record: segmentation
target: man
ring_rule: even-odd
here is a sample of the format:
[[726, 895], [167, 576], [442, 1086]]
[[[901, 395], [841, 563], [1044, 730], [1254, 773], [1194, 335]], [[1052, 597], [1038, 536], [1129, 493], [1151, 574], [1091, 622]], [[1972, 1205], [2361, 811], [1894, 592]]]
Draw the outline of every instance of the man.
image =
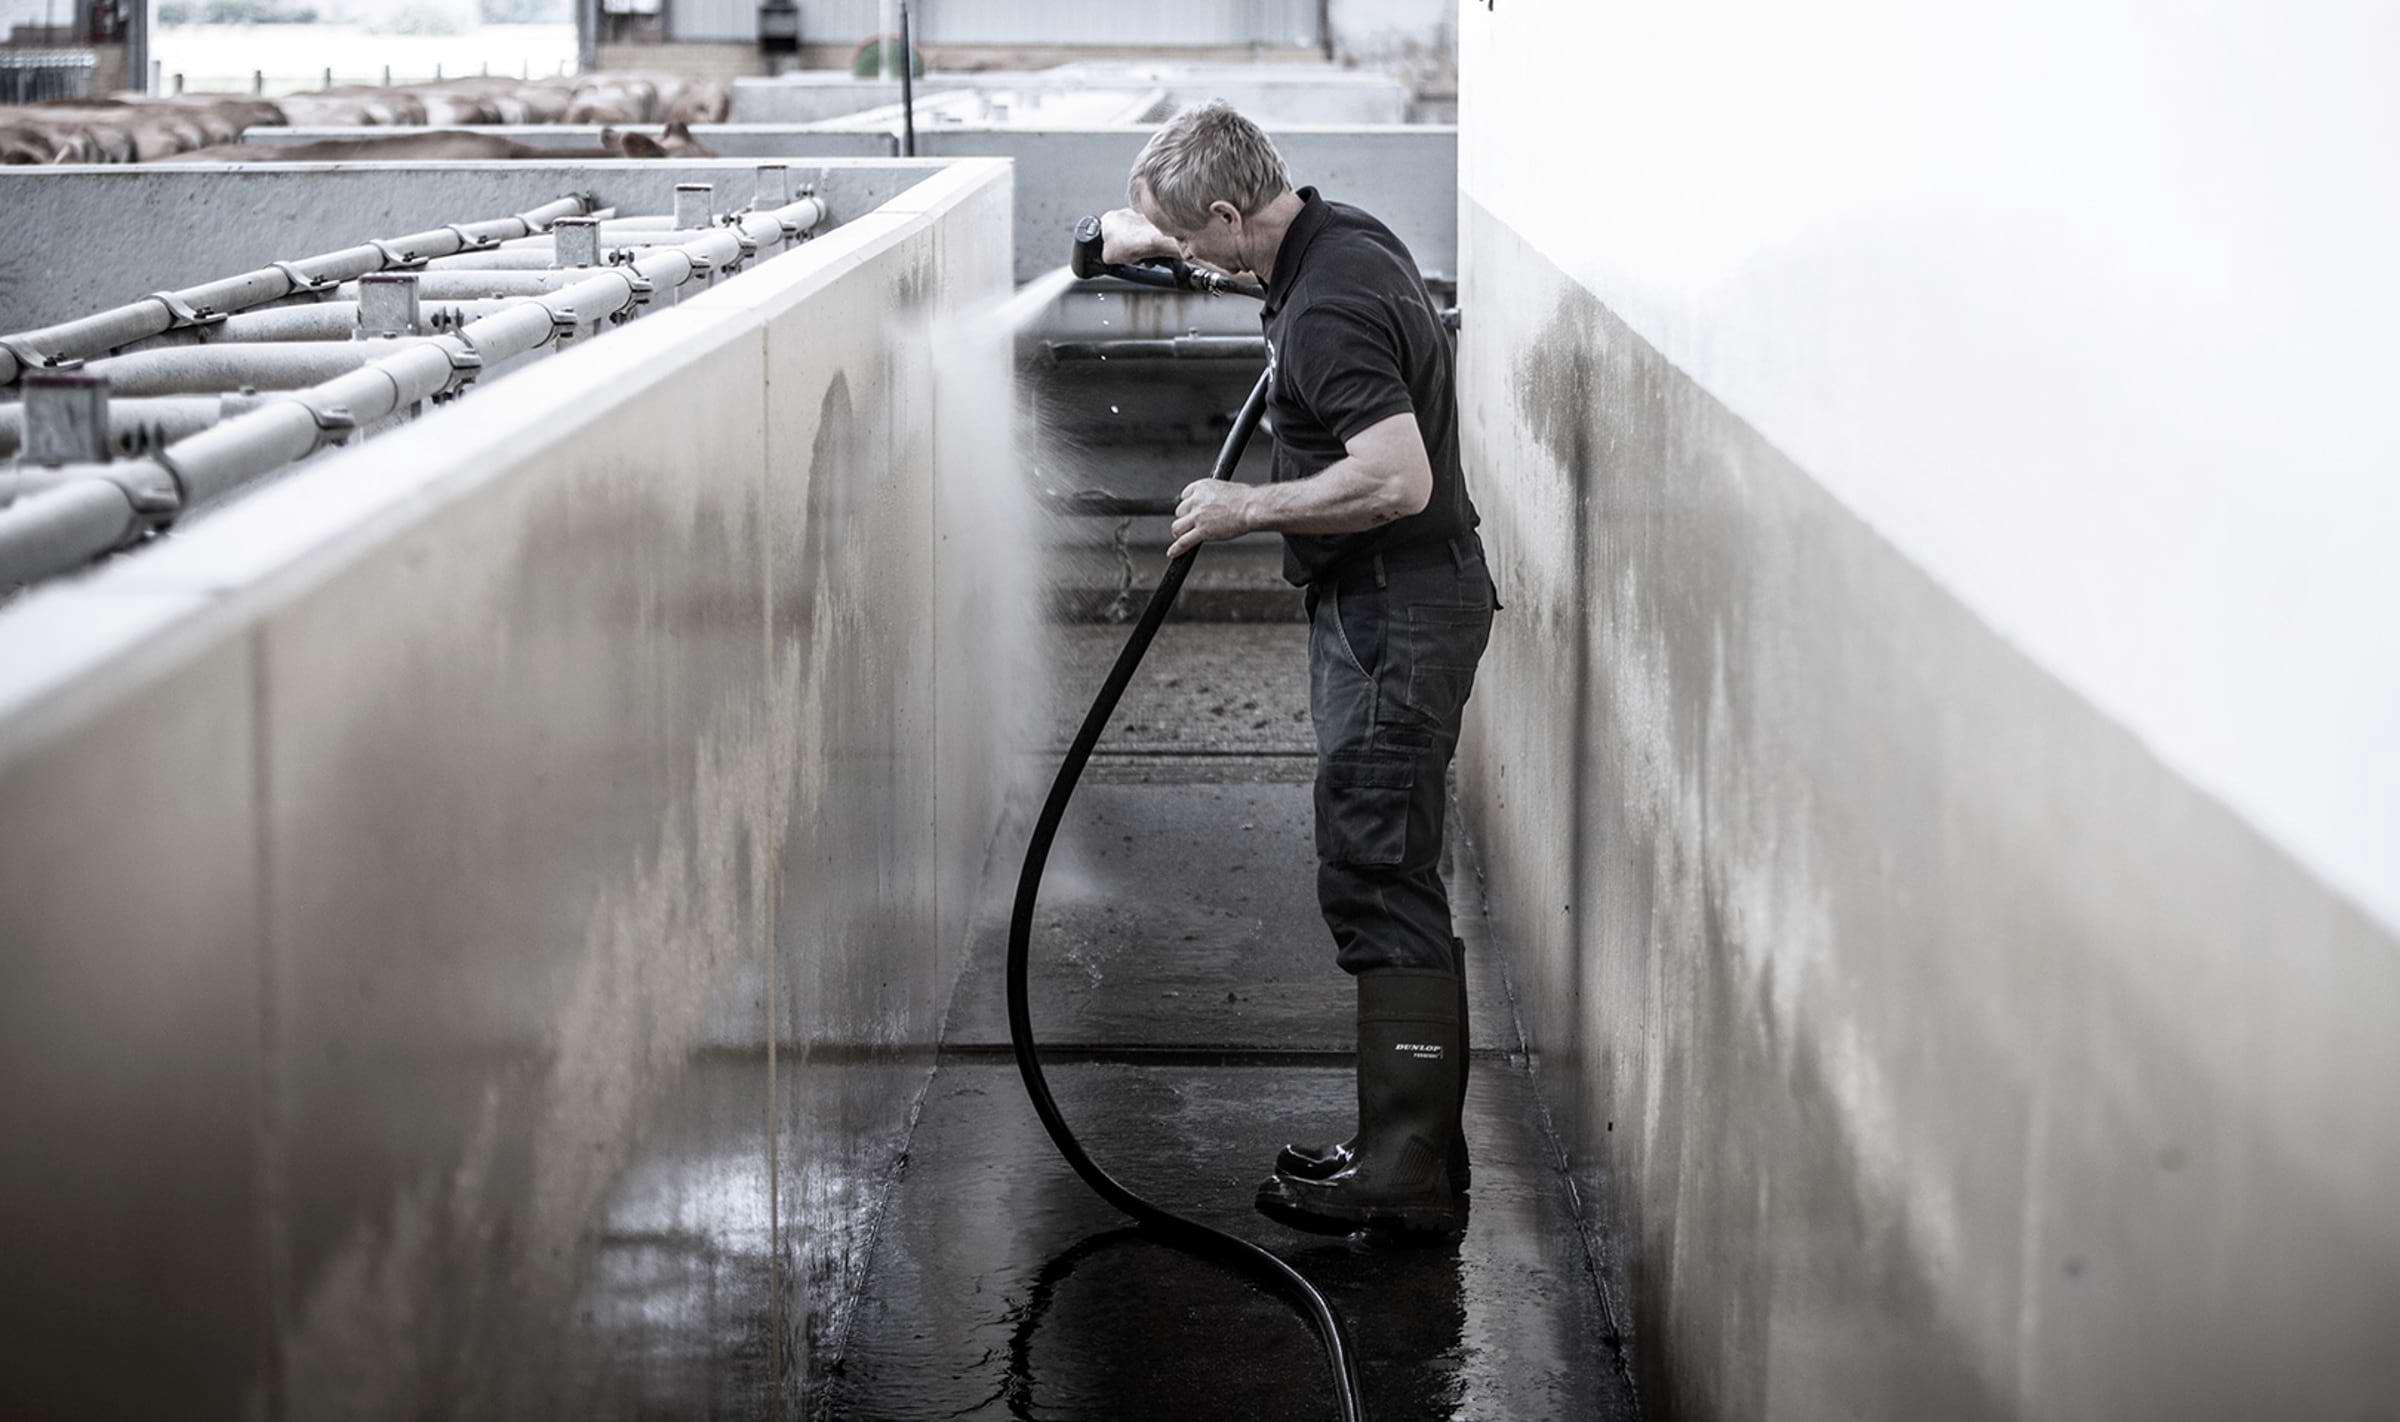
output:
[[1315, 808], [1319, 898], [1342, 967], [1357, 979], [1359, 1132], [1338, 1146], [1287, 1146], [1257, 1196], [1260, 1210], [1293, 1227], [1340, 1234], [1371, 1225], [1447, 1232], [1462, 1223], [1469, 1160], [1458, 1126], [1467, 1066], [1463, 961], [1440, 872], [1447, 773], [1496, 602], [1459, 462], [1451, 340], [1410, 252], [1373, 216], [1293, 186], [1267, 135], [1227, 105], [1214, 102], [1179, 114], [1151, 139], [1131, 170], [1130, 207], [1103, 218], [1104, 258], [1117, 263], [1170, 255], [1257, 277], [1263, 283], [1274, 456], [1270, 485], [1201, 479], [1183, 489], [1169, 555], [1260, 530], [1284, 534], [1286, 577], [1306, 591], [1312, 711], [1318, 745]]

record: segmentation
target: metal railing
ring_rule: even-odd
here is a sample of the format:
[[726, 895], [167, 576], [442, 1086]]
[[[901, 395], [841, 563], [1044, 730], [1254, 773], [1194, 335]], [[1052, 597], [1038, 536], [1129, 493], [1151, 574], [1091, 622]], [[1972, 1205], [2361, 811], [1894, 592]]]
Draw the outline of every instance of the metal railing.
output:
[[[621, 219], [581, 193], [513, 217], [434, 228], [151, 297], [71, 322], [0, 338], [0, 386], [21, 385], [26, 399], [0, 413], [0, 451], [23, 450], [13, 470], [0, 471], [0, 590], [68, 571], [167, 528], [186, 512], [319, 451], [463, 394], [485, 372], [629, 321], [661, 296], [672, 300], [803, 242], [828, 214], [810, 188], [793, 197], [785, 164], [764, 164], [749, 206], [719, 218], [708, 184], [678, 184], [674, 213]], [[485, 280], [505, 288], [490, 298], [428, 303], [433, 278]], [[525, 238], [548, 237], [546, 265], [527, 270]]]

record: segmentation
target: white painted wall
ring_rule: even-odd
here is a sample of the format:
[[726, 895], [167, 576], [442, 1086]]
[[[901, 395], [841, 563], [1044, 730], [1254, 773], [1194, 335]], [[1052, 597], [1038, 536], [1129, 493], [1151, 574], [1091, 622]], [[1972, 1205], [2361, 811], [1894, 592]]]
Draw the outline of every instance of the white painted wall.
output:
[[2307, 0], [2291, 5], [2054, 0], [1976, 9], [1882, 1], [1848, 6], [1460, 3], [1462, 191], [1570, 273], [2016, 644], [2391, 927], [2400, 925], [2400, 240], [2400, 185], [2392, 181], [2400, 115], [2400, 7], [2383, 0]]

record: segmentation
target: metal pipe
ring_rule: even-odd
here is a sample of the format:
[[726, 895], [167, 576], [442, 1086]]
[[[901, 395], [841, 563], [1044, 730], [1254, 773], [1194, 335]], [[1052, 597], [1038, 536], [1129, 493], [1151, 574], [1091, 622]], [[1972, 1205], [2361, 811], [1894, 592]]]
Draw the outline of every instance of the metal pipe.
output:
[[245, 387], [279, 391], [303, 389], [356, 369], [417, 337], [397, 340], [285, 342], [203, 346], [147, 351], [88, 362], [84, 370], [109, 378], [113, 389], [128, 395], [165, 395], [219, 392]]
[[[527, 297], [548, 293], [581, 278], [581, 271], [546, 269], [540, 270], [463, 271], [430, 271], [420, 275], [420, 297], [429, 301], [464, 301]], [[344, 283], [335, 293], [337, 301], [355, 301], [358, 293], [354, 283]]]
[[545, 249], [518, 249], [489, 251], [434, 259], [425, 264], [424, 272], [428, 276], [450, 273], [482, 271], [536, 271], [557, 269], [558, 264], [553, 251]]
[[[293, 463], [429, 399], [455, 393], [486, 371], [633, 308], [652, 290], [671, 289], [739, 261], [745, 250], [811, 230], [827, 216], [821, 201], [806, 198], [771, 211], [754, 213], [682, 246], [654, 248], [624, 265], [568, 272], [495, 274], [568, 280], [557, 289], [482, 312], [452, 335], [410, 340], [362, 341], [331, 347], [368, 363], [305, 389], [259, 397], [257, 403], [177, 442], [151, 459], [41, 472], [37, 479], [0, 477], [0, 492], [27, 487], [26, 497], [0, 511], [0, 586], [69, 570], [275, 468]], [[156, 355], [255, 353], [255, 347], [146, 353]], [[320, 343], [305, 343], [298, 350], [313, 354]]]
[[143, 527], [124, 490], [107, 479], [83, 478], [34, 493], [0, 509], [0, 587], [14, 587], [79, 567], [93, 557], [129, 542]]
[[[675, 223], [668, 214], [648, 217], [595, 219], [601, 241], [606, 242], [635, 234], [654, 234], [672, 229]], [[547, 252], [552, 249], [556, 226], [555, 222], [550, 233], [506, 240], [498, 245], [501, 251], [533, 250]]]
[[208, 325], [183, 328], [129, 343], [117, 349], [118, 355], [212, 344], [235, 344], [268, 341], [345, 340], [356, 331], [355, 303], [313, 303], [238, 313]]
[[1260, 337], [1190, 335], [1170, 338], [1134, 338], [1044, 341], [1043, 350], [1051, 362], [1121, 359], [1265, 360], [1267, 343]]
[[304, 459], [324, 446], [345, 440], [358, 428], [375, 423], [472, 377], [475, 355], [454, 337], [415, 342], [366, 366], [300, 391], [268, 397], [254, 408], [175, 444], [157, 457], [175, 475], [186, 508], [206, 503], [269, 470]]
[[613, 248], [646, 247], [677, 245], [697, 240], [724, 228], [710, 225], [701, 227], [647, 230], [633, 230], [603, 235], [603, 245]]
[[589, 212], [597, 200], [580, 192], [514, 216], [467, 224], [455, 224], [386, 241], [376, 241], [152, 296], [66, 323], [0, 336], [0, 386], [12, 385], [22, 370], [95, 357], [184, 326], [213, 322], [224, 315], [374, 272], [545, 230], [555, 217]]
[[[125, 399], [111, 399], [108, 409], [110, 448], [117, 453], [137, 453], [189, 435], [220, 419], [220, 399], [203, 395]], [[0, 405], [0, 459], [16, 456], [23, 447], [25, 431], [25, 407], [21, 405]]]
[[[119, 351], [120, 355], [205, 345], [316, 341], [347, 341], [357, 336], [360, 324], [356, 299], [279, 307], [231, 315], [225, 321], [135, 342]], [[435, 329], [486, 313], [485, 308], [496, 303], [473, 301], [421, 304], [422, 323]]]
[[[429, 273], [469, 271], [522, 271], [551, 270], [583, 265], [598, 265], [598, 261], [562, 260], [555, 242], [536, 248], [517, 248], [458, 255], [429, 261], [425, 269]], [[723, 228], [699, 229], [630, 233], [600, 239], [597, 245], [605, 261], [605, 253], [640, 248], [681, 245]], [[570, 249], [576, 234], [565, 233]]]
[[916, 156], [916, 139], [913, 112], [914, 105], [913, 84], [913, 52], [911, 42], [910, 7], [906, 0], [900, 0], [899, 13], [901, 106], [903, 119], [903, 137], [902, 156], [912, 158]]

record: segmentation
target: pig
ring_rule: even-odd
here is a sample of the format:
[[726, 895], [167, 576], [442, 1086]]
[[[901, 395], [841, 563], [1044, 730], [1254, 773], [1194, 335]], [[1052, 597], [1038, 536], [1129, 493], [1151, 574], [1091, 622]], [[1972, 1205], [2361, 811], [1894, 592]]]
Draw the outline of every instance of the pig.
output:
[[167, 161], [267, 163], [286, 162], [389, 162], [547, 160], [586, 158], [620, 158], [657, 159], [717, 156], [693, 139], [687, 125], [673, 124], [657, 139], [604, 127], [599, 148], [588, 149], [543, 148], [494, 135], [453, 131], [323, 140], [289, 145], [245, 144], [222, 145], [181, 154]]

